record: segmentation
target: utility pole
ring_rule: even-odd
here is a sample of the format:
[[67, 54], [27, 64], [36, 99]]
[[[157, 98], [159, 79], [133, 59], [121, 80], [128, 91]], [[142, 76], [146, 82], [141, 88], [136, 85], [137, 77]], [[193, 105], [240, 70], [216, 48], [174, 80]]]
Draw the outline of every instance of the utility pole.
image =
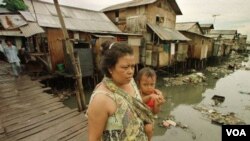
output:
[[[57, 13], [60, 23], [62, 27], [62, 31], [63, 33], [66, 46], [66, 51], [69, 56], [72, 63], [75, 77], [77, 81], [76, 95], [78, 104], [78, 107], [79, 111], [82, 111], [86, 109], [86, 102], [84, 93], [83, 89], [82, 80], [82, 76], [80, 67], [80, 63], [78, 58], [78, 54], [74, 55], [74, 49], [72, 43], [69, 38], [69, 35], [66, 28], [63, 17], [62, 16], [58, 1], [59, 0], [54, 0], [54, 2]], [[78, 92], [77, 90], [78, 88]]]

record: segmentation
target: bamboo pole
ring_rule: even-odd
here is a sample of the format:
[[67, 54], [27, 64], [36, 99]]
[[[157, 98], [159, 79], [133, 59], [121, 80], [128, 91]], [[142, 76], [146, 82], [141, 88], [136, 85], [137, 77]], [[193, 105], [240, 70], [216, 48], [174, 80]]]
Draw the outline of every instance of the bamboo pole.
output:
[[71, 62], [72, 62], [73, 66], [74, 74], [77, 81], [77, 88], [79, 92], [80, 96], [78, 100], [76, 101], [80, 101], [79, 105], [80, 105], [83, 107], [79, 108], [79, 111], [86, 109], [86, 104], [85, 97], [83, 89], [82, 80], [82, 74], [81, 76], [79, 61], [77, 64], [77, 60], [74, 55], [74, 51], [72, 43], [69, 39], [69, 36], [67, 31], [66, 28], [61, 12], [59, 5], [58, 0], [54, 0], [55, 7], [57, 12], [60, 23], [62, 27], [62, 31], [64, 36], [66, 47], [66, 53], [69, 54]]
[[[75, 59], [77, 66], [76, 64], [77, 67], [77, 71], [78, 69], [79, 76], [82, 76], [81, 70], [79, 57], [77, 52], [74, 52], [74, 56], [76, 60]], [[85, 95], [80, 93], [80, 100], [83, 110], [86, 108], [85, 102], [86, 103]], [[80, 87], [79, 89], [80, 91], [84, 91], [83, 88], [84, 87]], [[81, 81], [82, 83], [82, 78]]]

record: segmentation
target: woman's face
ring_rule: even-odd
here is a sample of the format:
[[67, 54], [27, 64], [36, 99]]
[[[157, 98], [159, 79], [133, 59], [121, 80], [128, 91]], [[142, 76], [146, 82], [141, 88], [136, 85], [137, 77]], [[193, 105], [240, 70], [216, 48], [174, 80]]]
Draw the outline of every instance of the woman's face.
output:
[[150, 76], [142, 75], [141, 79], [139, 81], [139, 85], [140, 91], [144, 94], [148, 95], [154, 93], [154, 90], [156, 82], [156, 76], [148, 77]]
[[132, 79], [134, 74], [135, 60], [134, 55], [129, 55], [129, 54], [119, 58], [116, 65], [115, 64], [114, 68], [109, 69], [109, 71], [111, 75], [112, 80], [118, 85], [128, 84], [131, 80]]

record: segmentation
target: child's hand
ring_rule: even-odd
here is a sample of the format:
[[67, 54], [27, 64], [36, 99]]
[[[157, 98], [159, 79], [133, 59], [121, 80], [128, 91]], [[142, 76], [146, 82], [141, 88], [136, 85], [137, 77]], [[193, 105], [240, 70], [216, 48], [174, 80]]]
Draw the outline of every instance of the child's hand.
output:
[[157, 89], [154, 90], [156, 95], [157, 95], [157, 98], [154, 100], [156, 100], [158, 105], [161, 105], [166, 101], [164, 97], [163, 96], [161, 91]]

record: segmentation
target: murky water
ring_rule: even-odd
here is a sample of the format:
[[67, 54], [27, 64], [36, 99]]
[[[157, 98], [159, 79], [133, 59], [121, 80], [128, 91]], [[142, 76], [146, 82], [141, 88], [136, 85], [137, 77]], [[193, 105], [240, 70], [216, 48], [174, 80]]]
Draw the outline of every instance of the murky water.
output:
[[[221, 113], [225, 113], [234, 112], [237, 117], [243, 120], [246, 124], [250, 124], [250, 71], [242, 70], [238, 70], [233, 73], [229, 75], [217, 80], [212, 77], [210, 73], [205, 73], [208, 78], [207, 85], [191, 85], [175, 86], [167, 87], [163, 85], [158, 85], [158, 89], [159, 87], [167, 97], [167, 102], [162, 106], [162, 110], [159, 114], [155, 126], [155, 132], [153, 137], [153, 141], [194, 141], [192, 140], [201, 141], [221, 141], [221, 126], [216, 124], [211, 123], [211, 119], [208, 118], [203, 114], [199, 111], [192, 108], [195, 106], [204, 106], [210, 109], [214, 109]], [[168, 114], [174, 116], [176, 122], [178, 122], [189, 127], [187, 129], [183, 129], [179, 127], [172, 127], [168, 129], [159, 126], [162, 120], [167, 118]], [[213, 95], [219, 95], [225, 97], [225, 101], [217, 106], [212, 106], [215, 102], [211, 99]], [[250, 60], [245, 65], [250, 65]]]

